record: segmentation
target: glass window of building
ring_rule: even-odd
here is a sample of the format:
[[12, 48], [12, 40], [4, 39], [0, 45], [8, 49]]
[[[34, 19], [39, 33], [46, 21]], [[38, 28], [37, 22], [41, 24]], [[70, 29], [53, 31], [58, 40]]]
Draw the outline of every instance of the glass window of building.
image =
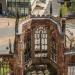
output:
[[21, 8], [20, 11], [21, 13], [19, 14], [24, 15], [25, 13], [24, 8]]
[[[11, 15], [14, 13], [15, 15], [16, 10], [15, 12], [16, 8], [18, 8], [18, 9], [20, 16], [22, 16], [26, 15], [24, 16], [28, 15], [30, 6], [29, 7], [30, 3], [29, 0], [7, 0], [7, 5], [8, 13], [11, 12], [10, 16]], [[11, 10], [10, 11], [10, 9], [11, 9]]]
[[29, 12], [29, 8], [25, 8], [25, 13], [27, 16]]

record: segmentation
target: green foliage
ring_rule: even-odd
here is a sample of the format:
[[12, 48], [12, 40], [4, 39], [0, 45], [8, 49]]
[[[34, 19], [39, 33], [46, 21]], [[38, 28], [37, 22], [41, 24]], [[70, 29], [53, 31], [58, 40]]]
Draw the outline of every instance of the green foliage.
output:
[[10, 71], [9, 66], [10, 65], [4, 65], [0, 67], [0, 75], [5, 75]]
[[66, 2], [62, 5], [61, 6], [60, 11], [60, 15], [63, 16], [65, 16], [67, 14], [68, 10], [66, 3]]

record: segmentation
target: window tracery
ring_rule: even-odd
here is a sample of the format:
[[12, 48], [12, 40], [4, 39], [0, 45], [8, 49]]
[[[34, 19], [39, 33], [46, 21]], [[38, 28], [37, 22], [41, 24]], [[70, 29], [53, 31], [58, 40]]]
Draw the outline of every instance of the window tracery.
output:
[[35, 38], [34, 36], [35, 40], [35, 50], [41, 50], [39, 49], [43, 50], [47, 50], [47, 30], [45, 28], [41, 27], [37, 28], [37, 30], [35, 32]]
[[43, 27], [40, 27], [36, 29], [34, 33], [34, 40], [35, 38], [34, 43], [34, 50], [37, 51], [41, 51], [39, 53], [35, 53], [35, 57], [47, 57], [47, 53], [42, 52], [45, 51], [47, 51], [48, 47], [47, 46], [47, 29]]

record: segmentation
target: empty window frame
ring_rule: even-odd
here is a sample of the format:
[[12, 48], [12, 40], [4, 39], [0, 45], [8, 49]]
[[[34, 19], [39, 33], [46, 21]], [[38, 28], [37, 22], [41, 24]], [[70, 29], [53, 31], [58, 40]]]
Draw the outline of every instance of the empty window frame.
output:
[[34, 45], [35, 52], [37, 50], [42, 51], [43, 50], [47, 50], [47, 29], [44, 28], [44, 27], [40, 27], [36, 29], [35, 32], [34, 36], [35, 42], [34, 40], [35, 47]]
[[56, 63], [56, 42], [52, 37], [51, 42], [51, 50], [50, 48], [51, 57], [50, 57], [52, 61]]

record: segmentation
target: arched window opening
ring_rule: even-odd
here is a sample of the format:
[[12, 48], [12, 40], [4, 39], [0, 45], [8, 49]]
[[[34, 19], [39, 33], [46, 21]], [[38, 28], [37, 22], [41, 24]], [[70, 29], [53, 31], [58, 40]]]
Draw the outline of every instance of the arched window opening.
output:
[[39, 53], [37, 53], [36, 52], [35, 57], [47, 57], [47, 53], [42, 52], [44, 51], [47, 51], [47, 47], [48, 49], [47, 44], [47, 29], [43, 27], [40, 27], [36, 29], [34, 33], [34, 49], [35, 51], [39, 51]]
[[52, 36], [51, 43], [51, 51], [50, 49], [51, 53], [51, 57], [50, 57], [52, 61], [56, 63], [56, 42], [54, 38]]
[[30, 60], [31, 56], [31, 51], [30, 53], [31, 45], [31, 38], [27, 38], [27, 39], [24, 44], [25, 50], [24, 54], [25, 62], [28, 62]]

